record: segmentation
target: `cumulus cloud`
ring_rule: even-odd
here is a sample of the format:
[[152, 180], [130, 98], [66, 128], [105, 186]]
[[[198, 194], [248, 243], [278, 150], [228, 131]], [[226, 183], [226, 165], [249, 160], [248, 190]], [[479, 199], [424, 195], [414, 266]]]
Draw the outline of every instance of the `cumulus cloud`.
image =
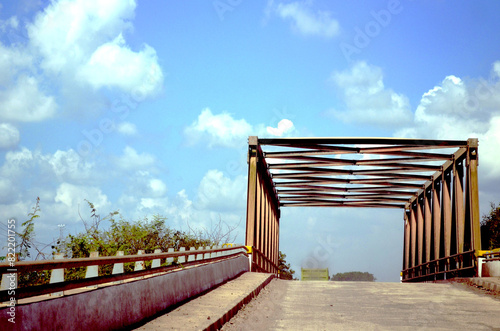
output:
[[331, 13], [327, 11], [314, 11], [310, 8], [312, 3], [310, 1], [283, 3], [274, 3], [274, 1], [269, 1], [267, 9], [268, 14], [273, 13], [284, 20], [291, 21], [291, 28], [298, 33], [305, 36], [318, 36], [330, 39], [338, 35], [340, 31], [340, 26], [337, 20], [333, 18]]
[[246, 140], [253, 130], [251, 125], [244, 119], [237, 120], [227, 113], [223, 113], [214, 115], [209, 108], [205, 108], [194, 122], [184, 130], [184, 132], [191, 144], [201, 141], [205, 141], [209, 147], [214, 147], [218, 146], [227, 147], [239, 147], [246, 142]]
[[[99, 179], [95, 172], [95, 165], [91, 162], [84, 160], [72, 149], [64, 151], [60, 150], [55, 151], [53, 154], [49, 153], [44, 154], [39, 151], [32, 151], [24, 147], [19, 150], [6, 152], [4, 161], [0, 170], [0, 176], [4, 176], [20, 183], [23, 179], [30, 178], [32, 185], [35, 185], [36, 180], [42, 181], [69, 181], [75, 183], [82, 183]], [[33, 174], [40, 174], [36, 179]]]
[[271, 127], [268, 126], [266, 129], [269, 134], [275, 136], [282, 137], [284, 134], [292, 132], [294, 128], [293, 122], [287, 119], [283, 119], [278, 123], [277, 128]]
[[90, 84], [93, 88], [112, 87], [117, 87], [129, 93], [144, 96], [157, 94], [160, 89], [160, 83], [163, 79], [163, 75], [158, 63], [156, 52], [152, 47], [145, 45], [143, 50], [139, 52], [132, 52], [126, 45], [123, 37], [121, 34], [113, 40], [98, 47], [87, 62], [79, 70], [79, 77]]
[[115, 159], [115, 164], [120, 168], [126, 170], [141, 170], [148, 168], [153, 165], [156, 159], [154, 156], [147, 153], [139, 153], [133, 148], [129, 146], [126, 146], [123, 151], [123, 154]]
[[283, 119], [278, 122], [277, 128], [262, 125], [264, 124], [251, 125], [244, 119], [234, 119], [232, 115], [227, 113], [213, 114], [210, 109], [206, 108], [200, 114], [197, 119], [189, 126], [185, 128], [184, 133], [190, 145], [202, 141], [206, 143], [208, 147], [221, 147], [240, 148], [246, 144], [248, 137], [253, 135], [260, 136], [265, 136], [269, 135], [278, 136], [290, 135], [296, 131], [292, 121], [287, 119]]
[[2, 110], [0, 117], [6, 120], [27, 122], [44, 120], [53, 116], [56, 111], [56, 104], [54, 97], [45, 95], [39, 88], [37, 78], [22, 75], [17, 79], [13, 86], [7, 88], [6, 90], [0, 91], [0, 107]]
[[224, 211], [233, 210], [240, 208], [244, 208], [245, 204], [246, 188], [247, 183], [245, 176], [238, 176], [233, 180], [227, 177], [219, 170], [214, 169], [208, 171], [202, 179], [198, 188], [198, 202], [200, 207], [208, 209]]
[[89, 200], [95, 205], [96, 209], [104, 209], [110, 207], [110, 203], [107, 197], [98, 187], [75, 185], [68, 183], [63, 183], [59, 185], [55, 198], [55, 202], [59, 202], [63, 204], [67, 207], [77, 209], [78, 205], [84, 201]]
[[0, 149], [7, 149], [15, 147], [19, 142], [20, 138], [20, 134], [18, 129], [11, 124], [7, 123], [0, 123]]
[[[72, 105], [66, 108], [75, 112], [83, 110], [81, 106], [82, 100], [86, 101], [86, 111], [94, 111], [102, 106], [97, 97], [100, 90], [132, 94], [138, 101], [160, 93], [163, 83], [163, 74], [158, 62], [156, 52], [151, 46], [144, 44], [139, 51], [130, 49], [125, 40], [125, 33], [133, 28], [131, 21], [137, 4], [134, 0], [117, 1], [79, 0], [72, 1], [60, 0], [51, 2], [44, 9], [36, 14], [33, 20], [25, 25], [27, 33], [26, 38], [7, 45], [0, 42], [0, 107], [0, 120], [25, 122], [45, 120], [52, 117], [57, 113], [60, 104]], [[11, 35], [21, 34], [23, 28], [16, 17], [12, 17], [0, 22], [0, 32], [9, 29]]]
[[339, 120], [347, 123], [351, 122], [376, 125], [385, 127], [398, 126], [408, 123], [412, 115], [408, 99], [405, 95], [398, 94], [391, 89], [385, 87], [383, 81], [383, 74], [381, 68], [375, 66], [369, 65], [365, 62], [357, 62], [350, 69], [340, 72], [335, 72], [331, 75], [331, 79], [338, 89], [341, 99], [345, 105], [345, 110], [330, 110], [329, 113]]
[[413, 123], [407, 127], [396, 132], [396, 136], [416, 138], [452, 139], [465, 140], [469, 138], [478, 138], [480, 145], [480, 162], [481, 168], [480, 175], [500, 179], [500, 165], [498, 157], [498, 146], [500, 146], [500, 78], [498, 74], [499, 62], [494, 62], [492, 70], [492, 79], [488, 81], [484, 79], [473, 79], [465, 80], [452, 75], [445, 77], [441, 83], [424, 93], [416, 110], [413, 119]]
[[74, 71], [74, 67], [85, 62], [92, 53], [101, 45], [117, 37], [121, 32], [132, 28], [130, 21], [133, 17], [136, 4], [133, 0], [120, 1], [115, 0], [103, 2], [94, 0], [79, 0], [73, 1], [61, 0], [50, 3], [43, 11], [38, 13], [32, 23], [28, 24], [27, 29], [31, 45], [41, 56], [41, 65], [44, 70], [57, 74], [69, 70]]
[[135, 124], [128, 122], [121, 122], [123, 123], [119, 123], [116, 127], [117, 132], [127, 136], [133, 136], [137, 134], [137, 128]]
[[136, 5], [134, 0], [119, 1], [115, 0], [103, 2], [95, 0], [81, 0], [71, 1], [61, 0], [50, 4], [44, 11], [38, 14], [33, 23], [28, 25], [28, 31], [33, 49], [40, 55], [42, 68], [48, 73], [55, 75], [62, 75], [63, 79], [77, 77], [78, 81], [72, 82], [75, 88], [80, 84], [86, 84], [95, 89], [106, 88], [117, 88], [128, 93], [134, 93], [145, 97], [156, 94], [160, 90], [163, 80], [163, 75], [159, 66], [155, 50], [148, 45], [144, 45], [142, 51], [134, 52], [127, 45], [122, 34], [132, 28], [131, 20], [134, 16]]

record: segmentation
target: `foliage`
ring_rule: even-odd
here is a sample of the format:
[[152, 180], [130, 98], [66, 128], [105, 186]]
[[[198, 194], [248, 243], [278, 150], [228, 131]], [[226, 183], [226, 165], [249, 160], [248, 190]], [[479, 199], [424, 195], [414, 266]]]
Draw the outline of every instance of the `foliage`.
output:
[[366, 272], [352, 271], [354, 272], [338, 273], [336, 274], [331, 276], [330, 280], [335, 281], [370, 281], [372, 282], [376, 280], [376, 279], [373, 274]]
[[[35, 260], [41, 257], [45, 258], [45, 254], [43, 252], [43, 248], [39, 247], [35, 241], [34, 221], [39, 217], [40, 209], [39, 205], [40, 201], [40, 197], [37, 197], [35, 205], [32, 212], [28, 213], [28, 219], [20, 225], [24, 228], [20, 232], [16, 233], [20, 240], [20, 242], [16, 247], [18, 252], [19, 260], [24, 260], [27, 258], [31, 257], [30, 249], [35, 249], [37, 253]], [[40, 285], [48, 282], [49, 278], [49, 271], [34, 271], [22, 274], [18, 278], [19, 287], [23, 287], [28, 285]]]
[[488, 250], [498, 248], [500, 248], [500, 203], [498, 206], [491, 202], [491, 210], [488, 214], [483, 215], [481, 223], [481, 239], [482, 245], [481, 245], [484, 250]]
[[[226, 240], [231, 240], [232, 233], [235, 228], [230, 226], [221, 220], [216, 225], [211, 224], [210, 230], [205, 228], [201, 231], [195, 232], [191, 228], [189, 233], [172, 229], [167, 226], [165, 217], [158, 215], [153, 215], [151, 219], [146, 217], [136, 221], [125, 220], [117, 210], [103, 217], [98, 214], [95, 205], [91, 202], [85, 199], [90, 211], [89, 217], [85, 217], [79, 212], [80, 218], [86, 230], [75, 235], [69, 234], [64, 238], [59, 238], [52, 246], [52, 253], [62, 253], [67, 258], [80, 258], [89, 257], [91, 252], [97, 251], [100, 256], [115, 256], [118, 251], [123, 251], [125, 255], [137, 254], [140, 249], [147, 253], [152, 253], [156, 249], [161, 249], [164, 253], [170, 248], [177, 250], [181, 247], [201, 247], [212, 246]], [[23, 223], [24, 229], [19, 235], [21, 239], [20, 249], [23, 257], [29, 257], [29, 249], [33, 247], [40, 252], [34, 240], [34, 219], [39, 218], [39, 198], [32, 213], [28, 214], [29, 220]], [[47, 284], [49, 280], [50, 271], [25, 273], [19, 277], [19, 287]], [[65, 269], [65, 280], [82, 279], [85, 275], [86, 267]], [[103, 265], [99, 267], [99, 276], [112, 274], [113, 265]], [[134, 263], [124, 263], [124, 272], [133, 271]], [[145, 261], [146, 268], [150, 267], [152, 261]], [[173, 264], [177, 263], [175, 258]]]
[[282, 279], [289, 280], [293, 280], [295, 272], [291, 267], [289, 263], [286, 263], [286, 255], [280, 251], [279, 252], [279, 266], [278, 264], [279, 272], [279, 278]]
[[[176, 250], [180, 247], [197, 247], [214, 245], [209, 239], [196, 238], [184, 232], [171, 229], [165, 224], [166, 218], [155, 214], [151, 219], [146, 218], [133, 222], [124, 220], [118, 212], [114, 212], [101, 219], [96, 213], [94, 206], [90, 203], [92, 223], [84, 220], [86, 231], [75, 235], [68, 235], [62, 243], [61, 251], [67, 258], [75, 258], [88, 257], [92, 251], [97, 251], [100, 256], [114, 256], [119, 251], [123, 251], [125, 255], [137, 254], [140, 249], [147, 253], [153, 253], [155, 249], [160, 249], [165, 252], [172, 246]], [[78, 279], [84, 277], [85, 267], [80, 268], [67, 269], [65, 275], [66, 280]], [[99, 275], [109, 275], [112, 271], [112, 265], [99, 266]], [[103, 230], [98, 227], [104, 220], [110, 223], [109, 228]], [[133, 270], [134, 263], [125, 263], [124, 268], [126, 272]], [[150, 267], [151, 261], [146, 261], [145, 266]], [[120, 219], [115, 219], [118, 215]]]
[[29, 219], [22, 223], [23, 230], [17, 234], [20, 240], [17, 251], [19, 256], [19, 260], [23, 260], [30, 257], [30, 249], [32, 248], [35, 235], [34, 230], [34, 220], [39, 217], [40, 208], [39, 207], [40, 198], [37, 197], [35, 205], [32, 209], [34, 210], [28, 214]]
[[241, 218], [239, 223], [235, 226], [231, 226], [227, 223], [223, 221], [219, 214], [219, 221], [215, 224], [210, 220], [210, 228], [202, 227], [202, 230], [196, 230], [191, 227], [189, 223], [187, 223], [189, 229], [189, 233], [193, 236], [198, 240], [208, 240], [215, 245], [220, 245], [226, 243], [234, 243], [236, 238], [236, 234], [233, 235], [234, 230], [236, 230], [241, 222]]

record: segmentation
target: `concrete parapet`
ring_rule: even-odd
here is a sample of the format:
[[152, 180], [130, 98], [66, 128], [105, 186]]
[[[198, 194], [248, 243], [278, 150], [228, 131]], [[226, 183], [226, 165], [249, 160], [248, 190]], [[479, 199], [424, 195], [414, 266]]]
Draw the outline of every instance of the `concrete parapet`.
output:
[[0, 309], [0, 330], [111, 330], [124, 328], [156, 314], [172, 305], [192, 297], [237, 276], [243, 272], [248, 271], [248, 259], [245, 255], [233, 258], [164, 274], [139, 280], [107, 286], [77, 294], [26, 304], [15, 305], [15, 324], [9, 323], [8, 308]]

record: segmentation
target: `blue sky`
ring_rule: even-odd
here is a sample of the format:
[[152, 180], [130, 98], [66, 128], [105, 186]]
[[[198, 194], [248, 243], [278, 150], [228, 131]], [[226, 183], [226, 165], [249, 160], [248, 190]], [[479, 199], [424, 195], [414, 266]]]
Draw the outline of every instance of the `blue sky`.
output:
[[[156, 214], [167, 216], [169, 226], [187, 230], [189, 225], [201, 229], [220, 219], [237, 228], [237, 241], [244, 243], [246, 204], [246, 149], [248, 137], [359, 136], [452, 139], [480, 138], [480, 195], [482, 215], [489, 211], [489, 202], [500, 202], [500, 165], [497, 157], [500, 140], [500, 3], [492, 1], [368, 1], [364, 2], [223, 0], [217, 1], [35, 1], [0, 1], [0, 218], [24, 221], [39, 196], [42, 213], [36, 224], [37, 241], [50, 243], [59, 233], [58, 224], [65, 224], [65, 233], [76, 233], [83, 228], [77, 212], [87, 213], [85, 198], [93, 202], [102, 216], [118, 208], [125, 218], [133, 220]], [[296, 271], [302, 266], [328, 266], [332, 272], [369, 271], [382, 281], [398, 281], [402, 262], [403, 211], [381, 210], [290, 209], [282, 208], [280, 247]]]

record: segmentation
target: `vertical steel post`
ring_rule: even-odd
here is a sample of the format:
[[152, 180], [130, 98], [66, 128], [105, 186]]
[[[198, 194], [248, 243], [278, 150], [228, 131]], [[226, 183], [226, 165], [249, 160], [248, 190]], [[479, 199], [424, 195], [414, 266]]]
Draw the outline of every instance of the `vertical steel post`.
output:
[[[410, 267], [409, 262], [410, 264], [410, 231], [409, 214], [410, 214], [409, 210], [404, 209], [404, 253], [403, 266], [403, 270], [405, 270], [409, 268]], [[405, 278], [409, 277], [406, 273]]]
[[410, 236], [411, 256], [410, 267], [414, 267], [417, 265], [417, 261], [416, 257], [417, 253], [417, 224], [416, 220], [415, 209], [412, 204], [410, 211]]
[[472, 234], [473, 242], [472, 247], [476, 252], [476, 257], [478, 252], [481, 248], [480, 221], [479, 203], [478, 186], [477, 166], [478, 168], [478, 139], [472, 138], [468, 140], [468, 154], [467, 158], [468, 162], [467, 176], [468, 182], [468, 197], [470, 209], [470, 216], [472, 227]]
[[457, 160], [454, 164], [453, 170], [454, 172], [454, 189], [453, 193], [454, 205], [455, 209], [454, 211], [455, 215], [456, 227], [457, 231], [456, 232], [457, 253], [464, 253], [464, 236], [465, 216], [464, 199], [463, 180], [464, 174], [463, 169], [462, 160]]
[[[257, 218], [256, 220], [257, 208], [258, 181], [257, 176], [258, 176], [257, 169], [257, 154], [258, 142], [257, 137], [249, 137], [248, 164], [247, 209], [246, 232], [245, 246], [256, 246], [256, 226]], [[251, 271], [255, 271], [255, 267], [253, 265]]]
[[441, 194], [440, 185], [441, 181], [437, 181], [437, 179], [434, 179], [432, 187], [432, 220], [434, 228], [434, 239], [433, 237], [434, 245], [434, 254], [432, 259], [437, 259], [441, 257], [441, 251], [440, 253], [441, 243], [441, 200], [440, 198]]
[[425, 236], [424, 234], [425, 239], [425, 243], [424, 250], [425, 248], [424, 262], [426, 263], [431, 261], [431, 252], [433, 239], [432, 234], [433, 227], [432, 226], [432, 213], [431, 206], [432, 202], [431, 189], [427, 187], [424, 192], [424, 218]]
[[442, 204], [442, 213], [444, 229], [443, 228], [444, 236], [444, 256], [448, 258], [451, 254], [451, 228], [452, 224], [451, 201], [451, 192], [450, 188], [451, 180], [450, 176], [451, 176], [450, 172], [446, 173], [443, 172], [443, 181]]
[[424, 220], [422, 208], [423, 206], [423, 202], [421, 198], [421, 196], [418, 196], [416, 200], [417, 220], [418, 240], [417, 238], [418, 244], [418, 255], [417, 264], [419, 265], [423, 263], [424, 245]]

